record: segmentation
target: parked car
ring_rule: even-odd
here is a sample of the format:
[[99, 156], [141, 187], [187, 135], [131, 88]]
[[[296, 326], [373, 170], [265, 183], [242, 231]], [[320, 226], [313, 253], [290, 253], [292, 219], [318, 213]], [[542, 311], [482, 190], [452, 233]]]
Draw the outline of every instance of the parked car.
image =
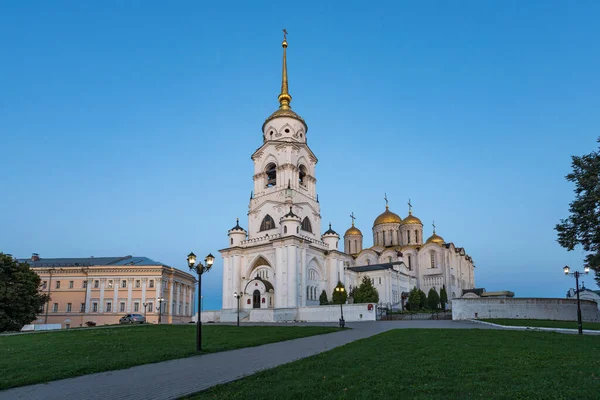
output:
[[119, 323], [122, 324], [144, 323], [146, 322], [145, 317], [139, 314], [128, 314], [120, 318]]

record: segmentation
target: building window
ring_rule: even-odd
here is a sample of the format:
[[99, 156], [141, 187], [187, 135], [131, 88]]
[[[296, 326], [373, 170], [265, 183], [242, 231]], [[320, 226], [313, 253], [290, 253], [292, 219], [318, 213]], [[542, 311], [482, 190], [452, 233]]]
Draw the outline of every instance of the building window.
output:
[[55, 285], [56, 289], [60, 289], [60, 281], [56, 281]]
[[366, 260], [368, 266], [369, 265], [371, 264], [371, 260], [369, 259]]
[[300, 165], [299, 170], [299, 184], [303, 186], [306, 186], [306, 179], [307, 171], [305, 166], [304, 165]]
[[388, 258], [388, 262], [391, 263], [392, 262], [392, 258], [390, 255]]
[[180, 303], [179, 308], [179, 310], [178, 311], [180, 316], [182, 313], [182, 306]]
[[381, 282], [381, 277], [379, 277], [379, 285], [381, 285], [382, 281]]
[[72, 310], [72, 303], [67, 303], [66, 312], [71, 312]]
[[122, 280], [121, 285], [122, 288], [127, 288], [127, 282], [126, 280]]
[[93, 302], [92, 305], [92, 312], [98, 312], [98, 304], [97, 302]]
[[70, 324], [65, 324], [65, 328], [68, 329], [70, 329]]
[[87, 282], [88, 284], [87, 280], [84, 280], [82, 283], [82, 288], [85, 288], [83, 289], [87, 288]]
[[136, 280], [135, 282], [135, 286], [136, 288], [140, 288], [141, 284], [141, 281], [140, 280]]
[[111, 289], [113, 288], [113, 280], [108, 280], [108, 288]]
[[411, 255], [408, 255], [408, 270], [411, 271], [412, 271], [412, 259]]
[[284, 234], [287, 234], [287, 226], [284, 226]]
[[80, 306], [80, 312], [83, 313], [85, 312], [85, 305], [86, 307], [85, 303], [81, 303]]
[[152, 279], [153, 280], [149, 280], [149, 288], [154, 288], [154, 280]]
[[384, 230], [382, 233], [382, 245], [386, 246], [385, 245], [385, 241], [386, 237], [385, 232]]
[[277, 180], [277, 173], [276, 169], [277, 169], [276, 165], [273, 163], [269, 163], [271, 164], [268, 164], [265, 170], [265, 172], [267, 176], [267, 181], [266, 186], [267, 188], [276, 186]]
[[407, 242], [409, 245], [411, 241], [410, 238], [410, 231], [407, 231]]
[[38, 312], [40, 313], [40, 314], [44, 312], [45, 306], [43, 305], [41, 305]]
[[100, 283], [99, 280], [94, 280], [94, 288], [99, 288]]
[[151, 302], [149, 302], [147, 308], [148, 306], [148, 312], [152, 312], [153, 310], [153, 303]]
[[106, 305], [106, 312], [112, 312], [112, 304], [111, 302], [107, 302]]
[[47, 285], [47, 281], [43, 281], [42, 284], [42, 289], [46, 289]]
[[312, 233], [312, 226], [310, 223], [310, 219], [307, 218], [309, 217], [304, 217], [304, 219], [302, 221], [302, 230], [308, 232]]
[[125, 312], [125, 302], [120, 302], [120, 312]]
[[275, 222], [272, 217], [268, 214], [263, 218], [263, 219], [260, 226], [260, 231], [263, 231], [273, 229], [275, 228]]
[[53, 310], [51, 311], [56, 312], [58, 311], [58, 303], [53, 303]]
[[418, 232], [419, 231], [415, 230], [415, 241], [417, 244], [419, 240], [418, 237]]
[[435, 268], [435, 254], [432, 250], [432, 252], [430, 252], [430, 268]]
[[74, 286], [74, 281], [69, 281], [69, 287], [71, 290]]
[[140, 303], [136, 302], [134, 304], [134, 312], [139, 312], [139, 304]]
[[176, 305], [173, 301], [172, 306], [172, 308], [171, 313], [174, 314], [175, 314], [175, 309]]

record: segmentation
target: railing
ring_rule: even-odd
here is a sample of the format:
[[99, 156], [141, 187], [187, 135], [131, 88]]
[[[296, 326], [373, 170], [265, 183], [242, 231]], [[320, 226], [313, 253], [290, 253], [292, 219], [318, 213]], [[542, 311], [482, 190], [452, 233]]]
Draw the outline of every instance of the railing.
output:
[[281, 234], [274, 234], [272, 235], [271, 235], [260, 237], [245, 240], [240, 242], [240, 246], [242, 247], [250, 245], [252, 245], [263, 242], [267, 242], [273, 239], [275, 239], [281, 237]]

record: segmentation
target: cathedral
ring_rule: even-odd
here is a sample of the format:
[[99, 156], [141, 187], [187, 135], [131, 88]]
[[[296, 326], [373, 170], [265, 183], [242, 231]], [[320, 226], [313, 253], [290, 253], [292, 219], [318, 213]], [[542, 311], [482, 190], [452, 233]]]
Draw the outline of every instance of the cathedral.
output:
[[[236, 309], [239, 301], [242, 310], [267, 309], [290, 310], [319, 305], [319, 297], [324, 289], [330, 301], [335, 287], [341, 281], [349, 292], [361, 282], [364, 276], [369, 277], [378, 291], [380, 304], [403, 310], [409, 291], [416, 286], [426, 293], [432, 288], [438, 291], [445, 285], [449, 299], [462, 296], [462, 290], [474, 288], [474, 262], [464, 249], [446, 241], [433, 230], [432, 235], [425, 240], [422, 221], [414, 214], [409, 200], [408, 215], [403, 218], [389, 208], [387, 200], [385, 210], [373, 221], [372, 232], [374, 246], [363, 248], [363, 232], [355, 226], [353, 214], [350, 228], [345, 231], [342, 244], [340, 235], [333, 230], [331, 225], [322, 233], [320, 204], [316, 192], [316, 170], [317, 158], [307, 144], [308, 126], [302, 117], [292, 110], [288, 84], [286, 53], [288, 43], [284, 36], [283, 48], [282, 87], [278, 98], [280, 106], [262, 125], [262, 144], [251, 156], [254, 166], [254, 190], [249, 202], [247, 231], [238, 223], [228, 231], [228, 247], [220, 251], [223, 258], [223, 311]], [[240, 299], [234, 298], [233, 293], [242, 294]]]

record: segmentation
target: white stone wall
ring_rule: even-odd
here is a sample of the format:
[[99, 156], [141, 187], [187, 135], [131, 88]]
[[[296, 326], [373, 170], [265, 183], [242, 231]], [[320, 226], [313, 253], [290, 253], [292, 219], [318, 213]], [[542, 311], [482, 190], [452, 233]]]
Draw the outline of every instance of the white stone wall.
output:
[[[298, 308], [297, 320], [311, 322], [338, 322], [341, 315], [340, 305], [326, 305], [328, 306], [304, 307]], [[368, 304], [347, 304], [343, 305], [343, 311], [345, 322], [368, 321], [376, 321], [376, 303], [371, 303], [373, 309], [369, 310]]]
[[[561, 320], [572, 321], [577, 319], [577, 300], [567, 299], [539, 298], [475, 298], [473, 299], [452, 299], [452, 308], [453, 320], [498, 318], [521, 319], [534, 319]], [[590, 322], [600, 322], [600, 314], [598, 309], [596, 303], [589, 301], [581, 301], [582, 320]]]

